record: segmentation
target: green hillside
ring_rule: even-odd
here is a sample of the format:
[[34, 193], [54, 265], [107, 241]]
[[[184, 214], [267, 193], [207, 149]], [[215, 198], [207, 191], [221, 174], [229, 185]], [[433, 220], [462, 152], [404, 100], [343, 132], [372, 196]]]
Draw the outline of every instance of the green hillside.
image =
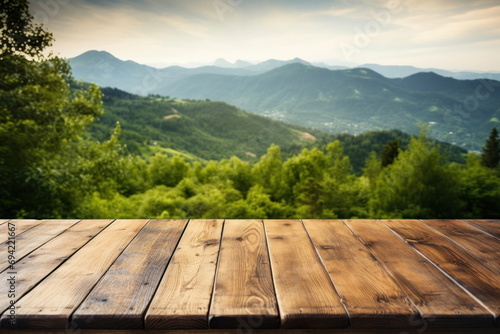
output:
[[263, 155], [272, 143], [283, 147], [294, 145], [301, 147], [327, 135], [315, 130], [308, 129], [298, 126], [290, 125], [261, 116], [248, 113], [237, 108], [221, 102], [177, 100], [159, 97], [140, 97], [116, 89], [102, 88], [105, 112], [91, 130], [94, 137], [103, 141], [119, 121], [122, 129], [121, 139], [132, 153], [148, 156], [159, 150], [166, 148], [184, 153], [190, 159], [217, 160], [234, 156], [247, 160]]

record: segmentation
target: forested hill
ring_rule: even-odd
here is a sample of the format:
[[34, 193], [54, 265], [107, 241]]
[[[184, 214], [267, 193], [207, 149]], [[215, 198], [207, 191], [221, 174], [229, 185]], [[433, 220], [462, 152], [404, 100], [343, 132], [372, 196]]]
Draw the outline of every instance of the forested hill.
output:
[[[290, 157], [299, 153], [304, 148], [318, 147], [323, 150], [331, 141], [340, 140], [357, 173], [360, 174], [371, 151], [379, 153], [389, 141], [398, 139], [403, 149], [410, 142], [410, 135], [399, 131], [372, 131], [355, 136], [348, 134], [335, 134], [289, 124], [246, 112], [225, 103], [195, 100], [178, 100], [155, 96], [143, 97], [112, 88], [102, 88], [105, 112], [91, 130], [92, 136], [101, 141], [106, 140], [118, 121], [122, 129], [120, 137], [122, 143], [126, 144], [130, 153], [148, 157], [160, 151], [169, 155], [179, 155], [188, 161], [199, 160], [219, 160], [235, 156], [248, 161], [257, 161], [267, 150], [271, 143], [280, 146], [284, 157]], [[452, 162], [463, 162], [466, 151], [458, 147], [445, 143], [441, 143], [442, 150]]]
[[271, 144], [286, 147], [292, 145], [301, 147], [329, 135], [320, 131], [289, 124], [246, 112], [235, 107], [222, 102], [171, 99], [158, 96], [143, 97], [115, 89], [102, 88], [105, 112], [91, 130], [93, 136], [101, 141], [108, 137], [118, 121], [121, 126], [121, 141], [127, 145], [129, 152], [147, 156], [159, 151], [174, 154], [180, 154], [189, 160], [218, 160], [235, 156], [247, 160], [263, 155]]
[[484, 139], [490, 130], [500, 122], [500, 82], [492, 80], [459, 80], [443, 77], [433, 73], [421, 73], [402, 79], [389, 79], [371, 70], [360, 68], [335, 71], [296, 63], [287, 65], [257, 76], [233, 76], [209, 74], [201, 74], [184, 78], [173, 83], [160, 86], [154, 92], [182, 98], [208, 98], [224, 101], [249, 111], [294, 123], [333, 132], [347, 131], [357, 133], [375, 129], [397, 129], [414, 134], [418, 133], [418, 124], [430, 124], [430, 137], [462, 146], [470, 150], [480, 150]]

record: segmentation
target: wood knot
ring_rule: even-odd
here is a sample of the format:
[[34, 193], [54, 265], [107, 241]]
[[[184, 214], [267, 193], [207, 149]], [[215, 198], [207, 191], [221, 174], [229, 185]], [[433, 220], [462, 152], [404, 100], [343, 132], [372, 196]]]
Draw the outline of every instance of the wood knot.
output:
[[220, 243], [216, 240], [210, 240], [204, 243], [206, 244], [203, 246], [207, 247], [215, 245], [217, 245]]
[[377, 298], [377, 302], [382, 302], [387, 303], [388, 301], [389, 300], [385, 297], [387, 296], [382, 295], [378, 295]]

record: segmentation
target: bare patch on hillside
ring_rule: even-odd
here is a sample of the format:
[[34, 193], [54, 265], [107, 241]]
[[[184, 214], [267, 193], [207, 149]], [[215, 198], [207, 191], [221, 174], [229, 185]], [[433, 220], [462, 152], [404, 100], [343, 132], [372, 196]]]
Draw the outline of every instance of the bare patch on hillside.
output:
[[317, 138], [309, 133], [305, 132], [302, 132], [300, 133], [301, 139], [305, 140], [309, 140], [316, 141], [317, 139]]
[[165, 120], [170, 119], [177, 118], [181, 118], [181, 116], [177, 114], [172, 114], [174, 115], [170, 115], [164, 116], [164, 119], [167, 119]]

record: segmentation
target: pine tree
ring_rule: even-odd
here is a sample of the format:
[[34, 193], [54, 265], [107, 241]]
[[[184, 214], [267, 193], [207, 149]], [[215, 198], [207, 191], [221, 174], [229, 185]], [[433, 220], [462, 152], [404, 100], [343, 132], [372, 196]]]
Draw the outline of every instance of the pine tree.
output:
[[381, 160], [382, 164], [382, 168], [392, 164], [397, 157], [398, 157], [400, 148], [399, 141], [397, 140], [392, 140], [385, 146], [382, 152]]
[[487, 141], [483, 149], [482, 160], [482, 165], [488, 168], [497, 168], [500, 164], [500, 141], [497, 129], [493, 128]]

